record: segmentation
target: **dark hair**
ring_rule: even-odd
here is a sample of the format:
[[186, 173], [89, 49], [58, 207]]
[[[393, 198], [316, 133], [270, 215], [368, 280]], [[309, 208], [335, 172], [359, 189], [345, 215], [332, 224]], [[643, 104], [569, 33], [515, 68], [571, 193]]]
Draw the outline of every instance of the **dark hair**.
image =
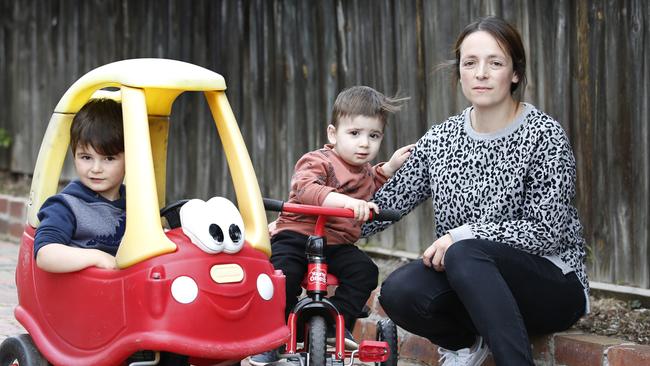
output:
[[388, 97], [372, 88], [367, 86], [353, 86], [339, 93], [333, 105], [330, 124], [337, 128], [340, 118], [348, 116], [359, 116], [376, 117], [385, 124], [389, 114], [400, 110], [402, 103], [409, 98], [394, 98]]
[[456, 40], [453, 50], [455, 55], [455, 59], [449, 62], [454, 68], [453, 78], [456, 83], [460, 78], [460, 47], [466, 37], [475, 32], [480, 31], [486, 32], [496, 39], [498, 43], [505, 53], [511, 57], [513, 64], [513, 71], [518, 77], [518, 83], [511, 83], [510, 91], [514, 98], [519, 101], [523, 98], [527, 81], [526, 78], [526, 59], [525, 50], [519, 32], [510, 24], [501, 18], [490, 16], [488, 17], [480, 18], [465, 27]]
[[73, 119], [70, 131], [70, 145], [73, 155], [79, 146], [90, 146], [98, 153], [104, 155], [114, 155], [124, 152], [124, 142], [123, 121], [121, 104], [111, 99], [92, 99], [83, 106], [77, 113]]

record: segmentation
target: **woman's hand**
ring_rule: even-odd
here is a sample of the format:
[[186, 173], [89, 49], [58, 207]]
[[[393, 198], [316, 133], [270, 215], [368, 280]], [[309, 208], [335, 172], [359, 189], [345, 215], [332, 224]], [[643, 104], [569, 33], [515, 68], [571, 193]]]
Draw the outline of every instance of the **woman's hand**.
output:
[[432, 245], [425, 250], [423, 254], [423, 262], [425, 266], [434, 268], [434, 270], [441, 272], [445, 270], [444, 261], [445, 254], [449, 247], [454, 243], [449, 233], [435, 240]]
[[408, 158], [411, 154], [412, 149], [414, 148], [415, 144], [411, 144], [396, 150], [388, 162], [384, 164], [381, 168], [382, 171], [385, 176], [390, 177], [399, 169]]

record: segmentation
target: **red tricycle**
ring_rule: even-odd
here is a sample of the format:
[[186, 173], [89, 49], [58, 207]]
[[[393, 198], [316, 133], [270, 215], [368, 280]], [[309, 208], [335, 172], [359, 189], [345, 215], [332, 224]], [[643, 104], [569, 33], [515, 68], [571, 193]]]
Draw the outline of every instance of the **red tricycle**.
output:
[[[136, 59], [111, 63], [89, 72], [72, 85], [57, 105], [45, 133], [34, 172], [28, 206], [28, 221], [22, 239], [16, 273], [16, 283], [19, 303], [14, 315], [28, 333], [7, 338], [0, 346], [0, 365], [41, 366], [51, 364], [59, 366], [185, 365], [231, 365], [248, 356], [286, 343], [290, 334], [284, 318], [285, 298], [285, 278], [269, 262], [270, 248], [266, 216], [257, 180], [244, 142], [225, 94], [226, 85], [222, 76], [204, 68], [178, 61], [161, 59]], [[47, 273], [36, 266], [33, 251], [34, 234], [39, 224], [37, 213], [45, 200], [56, 193], [70, 137], [69, 131], [73, 117], [88, 100], [97, 96], [121, 100], [124, 122], [126, 184], [128, 195], [126, 202], [126, 229], [116, 257], [118, 270], [89, 268], [73, 273]], [[238, 208], [225, 199], [194, 200], [183, 205], [165, 202], [165, 187], [168, 135], [172, 103], [185, 91], [203, 92], [210, 108], [228, 164], [237, 198]], [[163, 229], [160, 209], [163, 205], [162, 215], [167, 217], [171, 227]], [[221, 237], [212, 234], [217, 229], [226, 235]], [[180, 209], [181, 221], [172, 219]], [[134, 355], [143, 355], [144, 360], [134, 361]]]
[[[356, 350], [347, 350], [345, 346], [345, 319], [337, 308], [327, 297], [327, 287], [338, 285], [338, 279], [328, 272], [324, 249], [327, 244], [324, 233], [327, 217], [334, 217], [354, 218], [354, 212], [349, 209], [297, 204], [264, 198], [265, 210], [317, 216], [314, 234], [308, 238], [305, 249], [308, 265], [302, 284], [306, 291], [306, 296], [300, 299], [291, 311], [287, 322], [292, 335], [286, 345], [286, 352], [279, 356], [309, 366], [344, 365], [347, 358], [351, 366], [357, 356], [361, 362], [374, 362], [378, 365], [387, 366], [397, 366], [397, 326], [389, 319], [382, 319], [377, 322], [376, 340], [362, 340]], [[400, 216], [398, 211], [385, 209], [377, 213], [371, 212], [370, 220], [391, 221], [399, 220]], [[334, 348], [328, 348], [327, 341], [328, 329], [333, 328], [335, 336]], [[368, 316], [367, 311], [357, 317]], [[298, 347], [301, 339], [303, 344]]]

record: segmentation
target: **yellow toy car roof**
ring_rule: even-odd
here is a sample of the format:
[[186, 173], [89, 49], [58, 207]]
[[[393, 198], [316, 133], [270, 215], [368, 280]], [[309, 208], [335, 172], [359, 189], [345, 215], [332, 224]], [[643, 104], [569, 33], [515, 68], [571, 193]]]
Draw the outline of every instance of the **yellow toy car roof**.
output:
[[[55, 108], [55, 112], [62, 113], [76, 113], [89, 99], [96, 90], [108, 87], [119, 87], [124, 86], [152, 90], [163, 89], [160, 91], [147, 96], [147, 103], [150, 115], [170, 115], [170, 110], [161, 107], [171, 108], [171, 102], [183, 91], [221, 91], [226, 89], [226, 83], [222, 76], [205, 68], [177, 60], [145, 58], [118, 61], [99, 67], [89, 72], [76, 81], [63, 96]], [[166, 99], [172, 97], [171, 101], [158, 101], [150, 99], [157, 98], [162, 98]]]
[[[49, 123], [39, 152], [33, 177], [28, 210], [28, 223], [34, 227], [38, 227], [37, 213], [45, 200], [55, 194], [70, 140], [70, 127], [74, 116], [88, 100], [93, 97], [106, 97], [121, 100], [124, 120], [125, 163], [127, 191], [127, 216], [126, 231], [116, 257], [119, 268], [124, 268], [152, 257], [176, 250], [176, 245], [164, 235], [160, 222], [159, 209], [165, 202], [165, 182], [169, 117], [172, 105], [177, 96], [185, 91], [202, 91], [205, 95], [217, 128], [232, 177], [239, 209], [244, 220], [246, 240], [255, 248], [270, 256], [270, 248], [266, 217], [258, 184], [249, 155], [225, 93], [226, 85], [222, 76], [204, 68], [180, 61], [164, 59], [133, 59], [116, 62], [99, 67], [85, 74], [68, 89], [57, 105]], [[118, 90], [110, 92], [101, 89], [115, 86]]]

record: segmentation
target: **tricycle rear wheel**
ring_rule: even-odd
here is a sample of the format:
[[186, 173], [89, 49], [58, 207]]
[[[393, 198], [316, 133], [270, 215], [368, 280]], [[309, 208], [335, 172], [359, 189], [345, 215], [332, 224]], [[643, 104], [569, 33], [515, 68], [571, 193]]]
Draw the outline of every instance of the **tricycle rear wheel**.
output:
[[389, 319], [382, 319], [377, 322], [376, 340], [383, 341], [387, 342], [390, 350], [390, 354], [388, 359], [384, 362], [378, 363], [374, 363], [378, 366], [397, 366], [398, 354], [397, 328], [395, 324]]

